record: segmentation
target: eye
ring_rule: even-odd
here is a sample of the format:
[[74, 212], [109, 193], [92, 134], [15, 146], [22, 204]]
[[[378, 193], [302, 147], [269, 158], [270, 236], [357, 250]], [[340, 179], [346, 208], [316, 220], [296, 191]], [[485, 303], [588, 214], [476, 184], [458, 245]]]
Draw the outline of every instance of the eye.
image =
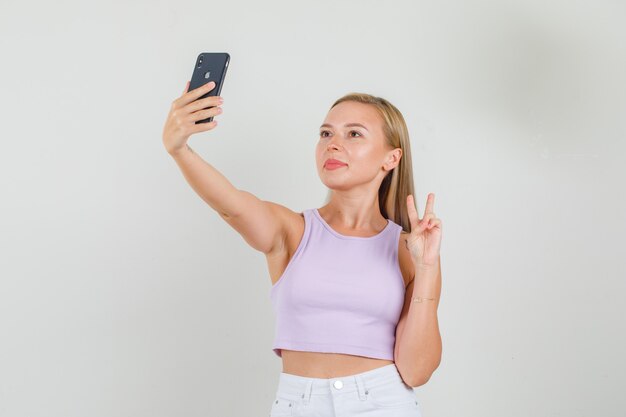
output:
[[[324, 130], [320, 131], [320, 137], [328, 137], [324, 134], [327, 133], [331, 133], [327, 130]], [[348, 133], [350, 134], [355, 133], [359, 136], [356, 136], [356, 137], [360, 137], [362, 136], [359, 131], [353, 130]], [[349, 136], [351, 137], [355, 137], [355, 136]]]

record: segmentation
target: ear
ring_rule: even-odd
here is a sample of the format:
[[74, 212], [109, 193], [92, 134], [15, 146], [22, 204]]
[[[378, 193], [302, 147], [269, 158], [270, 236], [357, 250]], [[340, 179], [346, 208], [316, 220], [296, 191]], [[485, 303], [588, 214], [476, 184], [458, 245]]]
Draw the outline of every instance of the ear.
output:
[[400, 148], [396, 148], [389, 152], [385, 166], [389, 171], [393, 170], [399, 163], [401, 159], [402, 155], [402, 149]]

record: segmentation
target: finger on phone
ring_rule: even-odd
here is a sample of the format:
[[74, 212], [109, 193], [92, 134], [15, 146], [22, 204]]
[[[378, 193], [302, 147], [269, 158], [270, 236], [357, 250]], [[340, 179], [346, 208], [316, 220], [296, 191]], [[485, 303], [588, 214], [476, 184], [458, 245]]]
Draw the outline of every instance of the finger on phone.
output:
[[219, 96], [210, 96], [203, 99], [196, 100], [196, 101], [189, 104], [189, 112], [193, 112], [200, 109], [204, 109], [221, 105], [222, 103]]
[[207, 93], [207, 91], [211, 91], [215, 86], [215, 83], [212, 81], [204, 85], [189, 92], [185, 93], [185, 96], [181, 103], [183, 106], [191, 102], [197, 100], [201, 96]]
[[221, 113], [221, 109], [217, 107], [211, 107], [213, 108], [204, 109], [194, 112], [192, 112], [190, 116], [193, 121], [197, 121], [202, 120], [220, 115]]
[[197, 133], [213, 129], [218, 125], [217, 120], [213, 120], [213, 121], [206, 123], [194, 123], [193, 129], [190, 131], [193, 133]]
[[200, 90], [203, 90], [203, 94], [204, 93], [207, 91], [211, 91], [215, 86], [215, 82], [213, 81], [211, 81], [201, 86]]

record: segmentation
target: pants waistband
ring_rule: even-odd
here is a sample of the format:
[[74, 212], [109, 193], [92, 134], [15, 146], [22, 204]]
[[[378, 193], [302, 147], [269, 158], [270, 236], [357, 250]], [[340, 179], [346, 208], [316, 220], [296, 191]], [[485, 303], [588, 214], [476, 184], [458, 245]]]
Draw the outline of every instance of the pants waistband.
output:
[[390, 383], [404, 383], [396, 367], [395, 362], [375, 369], [353, 375], [330, 378], [318, 378], [302, 376], [281, 372], [279, 376], [278, 391], [284, 398], [295, 400], [303, 399], [306, 404], [312, 395], [341, 395], [357, 393], [361, 400], [366, 398], [368, 388], [372, 388], [381, 384]]

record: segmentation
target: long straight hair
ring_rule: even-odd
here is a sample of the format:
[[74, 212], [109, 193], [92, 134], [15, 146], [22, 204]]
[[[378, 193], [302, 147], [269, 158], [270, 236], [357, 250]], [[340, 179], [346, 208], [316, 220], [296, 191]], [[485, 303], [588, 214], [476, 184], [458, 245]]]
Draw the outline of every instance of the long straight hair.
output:
[[[410, 232], [410, 221], [408, 215], [406, 199], [408, 195], [413, 195], [415, 200], [410, 141], [407, 127], [402, 113], [390, 102], [383, 98], [364, 93], [353, 92], [345, 95], [334, 102], [331, 109], [340, 103], [346, 101], [353, 101], [372, 105], [377, 109], [383, 120], [383, 131], [387, 144], [393, 148], [402, 148], [402, 155], [399, 163], [394, 169], [387, 173], [378, 190], [379, 207], [382, 215], [387, 218], [402, 226], [404, 231]], [[329, 190], [326, 199], [327, 204], [330, 200], [333, 190]]]

